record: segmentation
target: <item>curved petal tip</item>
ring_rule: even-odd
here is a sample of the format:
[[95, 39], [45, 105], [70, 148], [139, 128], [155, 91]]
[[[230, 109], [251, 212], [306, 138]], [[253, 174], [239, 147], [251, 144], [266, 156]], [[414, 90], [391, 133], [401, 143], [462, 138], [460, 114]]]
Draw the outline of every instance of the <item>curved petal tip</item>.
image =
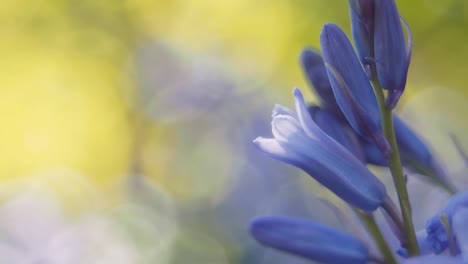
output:
[[304, 100], [303, 94], [302, 93], [300, 89], [296, 87], [293, 90], [293, 96], [297, 98], [298, 99]]

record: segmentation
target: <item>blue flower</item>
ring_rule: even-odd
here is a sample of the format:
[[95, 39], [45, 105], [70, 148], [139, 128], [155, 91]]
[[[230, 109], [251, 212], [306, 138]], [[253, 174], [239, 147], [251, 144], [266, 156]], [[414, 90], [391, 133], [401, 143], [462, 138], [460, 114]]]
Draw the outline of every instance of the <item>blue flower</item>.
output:
[[374, 58], [373, 36], [374, 26], [374, 12], [375, 0], [349, 0], [349, 2], [351, 9], [350, 15], [351, 19], [353, 39], [354, 39], [355, 46], [362, 64], [366, 66], [367, 73], [373, 79], [373, 74], [371, 70], [370, 64], [372, 63], [371, 58]]
[[315, 179], [349, 204], [366, 211], [373, 211], [383, 204], [386, 196], [386, 190], [384, 184], [371, 173], [367, 167], [345, 148], [323, 132], [312, 119], [308, 111], [302, 94], [299, 89], [295, 89], [294, 93], [297, 114], [291, 110], [281, 106], [276, 106], [273, 112], [272, 131], [274, 138], [258, 138], [253, 141], [260, 149], [274, 158], [302, 169]]
[[381, 116], [378, 105], [372, 86], [357, 57], [351, 44], [343, 31], [336, 24], [326, 24], [323, 28], [320, 38], [323, 55], [332, 89], [339, 107], [353, 129], [359, 134], [368, 140], [374, 142], [383, 153], [387, 155], [392, 151], [383, 134], [381, 126]]
[[[456, 189], [450, 181], [443, 166], [436, 158], [428, 146], [419, 135], [415, 132], [400, 118], [394, 113], [394, 122], [395, 132], [400, 151], [402, 162], [404, 166], [424, 176], [427, 176], [430, 180], [446, 189], [450, 192], [454, 192]], [[318, 95], [323, 110], [335, 116], [334, 125], [338, 128], [336, 122], [340, 122], [343, 128], [347, 127], [348, 123], [337, 103], [333, 93], [332, 87], [327, 75], [326, 68], [322, 58], [317, 52], [310, 48], [305, 48], [301, 55], [301, 63], [306, 77]], [[372, 142], [368, 142], [365, 138], [360, 140], [362, 151], [357, 152], [363, 152], [364, 159], [358, 154], [358, 158], [365, 161], [370, 164], [381, 166], [388, 166], [385, 156], [381, 152]], [[349, 149], [347, 143], [339, 140], [334, 136], [330, 135], [341, 144], [345, 146]], [[323, 129], [326, 129], [319, 123], [318, 125]], [[328, 134], [330, 131], [324, 131]], [[355, 154], [355, 151], [350, 151]]]
[[264, 217], [253, 220], [251, 224], [250, 229], [251, 234], [263, 245], [298, 255], [306, 258], [312, 260], [330, 264], [335, 263], [362, 264], [367, 263], [369, 256], [369, 251], [365, 244], [352, 236], [334, 229], [314, 222], [291, 218], [281, 217]]
[[374, 40], [374, 53], [378, 78], [383, 88], [388, 91], [386, 102], [388, 106], [393, 108], [397, 103], [405, 88], [407, 76], [411, 55], [411, 36], [408, 29], [408, 50], [405, 45], [405, 40], [401, 23], [401, 19], [394, 0], [380, 0], [375, 2]]
[[[453, 196], [440, 211], [426, 222], [426, 228], [427, 236], [426, 240], [431, 243], [432, 247], [434, 253], [438, 254], [442, 252], [448, 248], [450, 244], [449, 237], [450, 234], [447, 231], [446, 227], [442, 221], [442, 217], [446, 217], [448, 221], [450, 226], [452, 225], [454, 216], [458, 211], [463, 210], [468, 208], [468, 192], [460, 192]], [[458, 234], [454, 233], [455, 237]]]

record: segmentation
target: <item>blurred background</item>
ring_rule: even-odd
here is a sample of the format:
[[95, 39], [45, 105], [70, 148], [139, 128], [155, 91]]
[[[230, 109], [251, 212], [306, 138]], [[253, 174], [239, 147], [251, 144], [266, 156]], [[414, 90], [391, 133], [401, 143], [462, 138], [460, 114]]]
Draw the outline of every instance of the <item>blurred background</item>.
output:
[[[173, 0], [169, 1], [145, 0], [98, 1], [86, 0], [2, 0], [0, 13], [0, 263], [126, 263], [307, 263], [301, 260], [261, 248], [249, 236], [247, 230], [249, 220], [258, 215], [279, 214], [305, 217], [343, 228], [343, 218], [328, 201], [339, 204], [336, 198], [299, 171], [269, 158], [252, 146], [251, 141], [258, 136], [270, 136], [270, 112], [275, 103], [292, 106], [291, 90], [295, 86], [303, 88], [309, 101], [317, 101], [305, 83], [298, 61], [299, 52], [306, 46], [319, 47], [319, 33], [324, 22], [335, 22], [350, 32], [347, 0], [279, 0], [273, 1], [223, 0]], [[410, 26], [414, 36], [414, 54], [405, 95], [397, 110], [432, 146], [460, 186], [467, 186], [463, 161], [451, 142], [449, 134], [456, 135], [462, 147], [468, 148], [466, 113], [468, 109], [468, 47], [468, 3], [463, 0], [432, 1], [426, 0], [400, 1], [396, 3]], [[413, 200], [424, 200], [438, 192], [416, 180]], [[416, 226], [423, 227], [425, 217], [415, 218]], [[424, 217], [432, 213], [431, 208], [422, 207]], [[386, 173], [375, 169], [384, 179]]]

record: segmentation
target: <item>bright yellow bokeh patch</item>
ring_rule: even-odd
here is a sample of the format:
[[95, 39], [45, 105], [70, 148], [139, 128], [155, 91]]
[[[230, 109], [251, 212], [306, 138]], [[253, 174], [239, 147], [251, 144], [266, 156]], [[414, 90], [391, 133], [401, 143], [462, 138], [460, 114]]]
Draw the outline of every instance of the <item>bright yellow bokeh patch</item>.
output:
[[[116, 185], [127, 171], [131, 129], [125, 102], [119, 89], [121, 77], [118, 69], [110, 67], [105, 61], [101, 62], [90, 56], [85, 56], [64, 50], [37, 48], [29, 42], [29, 38], [19, 35], [2, 44], [16, 47], [15, 51], [2, 49], [0, 54], [2, 58], [0, 74], [0, 182], [6, 182], [25, 177], [41, 177], [52, 171], [63, 168], [75, 170], [100, 189], [106, 189]], [[68, 184], [65, 179], [61, 184]]]

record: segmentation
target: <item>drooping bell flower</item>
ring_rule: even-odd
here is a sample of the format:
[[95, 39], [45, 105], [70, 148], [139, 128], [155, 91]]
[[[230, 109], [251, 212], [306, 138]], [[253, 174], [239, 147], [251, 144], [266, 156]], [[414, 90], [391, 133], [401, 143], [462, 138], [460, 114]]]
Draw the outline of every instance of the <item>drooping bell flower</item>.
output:
[[272, 216], [258, 218], [252, 221], [250, 228], [250, 232], [257, 241], [266, 246], [297, 255], [312, 260], [327, 264], [341, 263], [358, 264], [363, 264], [369, 262], [369, 251], [365, 244], [359, 240], [348, 234], [320, 224], [314, 222], [298, 219]]
[[373, 42], [374, 26], [374, 16], [375, 0], [349, 0], [350, 7], [350, 13], [353, 37], [356, 49], [358, 53], [360, 61], [365, 67], [366, 72], [370, 78], [373, 78], [373, 73], [371, 69], [371, 64], [374, 57], [374, 46]]
[[408, 70], [411, 56], [412, 42], [411, 35], [408, 27], [408, 47], [407, 49], [401, 22], [401, 18], [399, 14], [394, 0], [379, 0], [375, 1], [374, 42], [374, 55], [378, 79], [383, 88], [388, 91], [386, 101], [386, 105], [392, 108], [396, 105], [405, 88]]
[[254, 140], [255, 144], [263, 151], [274, 158], [302, 169], [319, 182], [349, 204], [365, 211], [373, 211], [385, 202], [386, 192], [385, 186], [376, 176], [372, 174], [366, 166], [344, 147], [322, 131], [312, 119], [307, 109], [302, 93], [296, 88], [293, 93], [295, 97], [296, 113], [289, 109], [279, 106], [275, 107], [273, 114], [272, 127], [273, 138], [264, 138], [260, 137]]
[[383, 134], [381, 126], [381, 116], [378, 105], [372, 86], [357, 57], [351, 44], [343, 31], [336, 24], [326, 24], [323, 28], [320, 38], [324, 61], [335, 98], [342, 112], [353, 129], [359, 134], [368, 140], [375, 143], [385, 156], [391, 153], [391, 149]]

